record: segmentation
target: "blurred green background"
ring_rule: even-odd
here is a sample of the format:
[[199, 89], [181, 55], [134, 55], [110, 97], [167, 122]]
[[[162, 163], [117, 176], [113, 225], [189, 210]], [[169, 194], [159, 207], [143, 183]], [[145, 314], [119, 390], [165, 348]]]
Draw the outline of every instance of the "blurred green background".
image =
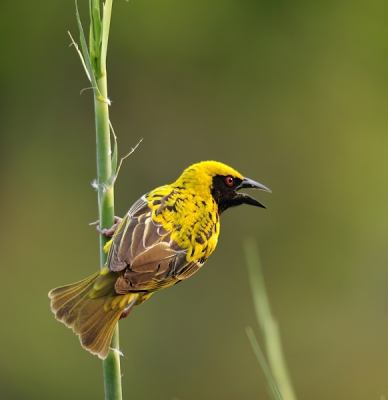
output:
[[[253, 194], [267, 205], [267, 211], [246, 206], [224, 213], [219, 246], [202, 271], [181, 285], [157, 294], [120, 325], [124, 398], [141, 400], [268, 399], [266, 382], [245, 334], [245, 327], [251, 324], [260, 338], [253, 308], [242, 245], [243, 237], [253, 236], [258, 244], [273, 311], [280, 324], [286, 358], [299, 400], [381, 399], [388, 394], [388, 167], [388, 2], [378, 1], [243, 1], [237, 0], [189, 1], [114, 1], [108, 61], [109, 96], [113, 102], [110, 115], [119, 139], [119, 153], [124, 156], [142, 137], [144, 142], [124, 164], [116, 185], [116, 215], [123, 215], [137, 198], [154, 187], [171, 182], [191, 163], [209, 159], [221, 161], [273, 189], [271, 195], [257, 191]], [[66, 31], [78, 41], [74, 2], [1, 2], [0, 31], [2, 39], [0, 115], [1, 137], [1, 251], [2, 257], [0, 399], [103, 399], [101, 360], [80, 348], [77, 337], [51, 314], [47, 293], [51, 288], [85, 278], [98, 268], [98, 234], [87, 224], [97, 218], [96, 195], [90, 184], [96, 176], [94, 122], [91, 90], [79, 92], [90, 86]], [[85, 28], [88, 23], [86, 0], [78, 0]]]

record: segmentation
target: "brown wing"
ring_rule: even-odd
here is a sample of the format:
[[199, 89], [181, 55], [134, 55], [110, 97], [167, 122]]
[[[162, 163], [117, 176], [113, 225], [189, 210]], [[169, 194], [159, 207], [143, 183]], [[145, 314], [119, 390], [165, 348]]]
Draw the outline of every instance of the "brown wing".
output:
[[121, 222], [114, 235], [107, 263], [108, 269], [115, 271], [124, 271], [123, 275], [118, 278], [115, 285], [116, 292], [120, 294], [131, 292], [146, 292], [158, 290], [175, 284], [195, 273], [203, 264], [206, 260], [187, 262], [186, 258], [187, 252], [181, 248], [170, 238], [171, 232], [166, 232], [161, 223], [157, 223], [152, 219], [150, 207], [144, 195], [133, 206]]

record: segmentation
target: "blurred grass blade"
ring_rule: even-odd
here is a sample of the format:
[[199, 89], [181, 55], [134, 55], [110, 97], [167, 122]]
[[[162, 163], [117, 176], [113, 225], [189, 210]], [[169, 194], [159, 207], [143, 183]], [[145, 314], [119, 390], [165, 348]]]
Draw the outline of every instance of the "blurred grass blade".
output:
[[246, 327], [246, 331], [254, 352], [260, 364], [269, 384], [270, 389], [274, 399], [277, 400], [283, 400], [282, 396], [276, 383], [273, 377], [270, 369], [263, 354], [252, 329], [250, 326]]
[[252, 293], [254, 306], [257, 319], [263, 335], [268, 362], [274, 379], [284, 400], [296, 400], [296, 398], [284, 357], [283, 353], [278, 325], [272, 314], [262, 272], [259, 255], [256, 243], [253, 239], [246, 239], [244, 242], [244, 247]]

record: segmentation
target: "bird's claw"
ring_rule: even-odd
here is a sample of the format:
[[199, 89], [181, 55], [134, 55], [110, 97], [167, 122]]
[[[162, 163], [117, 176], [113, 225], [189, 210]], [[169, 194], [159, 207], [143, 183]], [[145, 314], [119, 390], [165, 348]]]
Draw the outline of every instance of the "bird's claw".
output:
[[89, 225], [94, 226], [96, 226], [96, 230], [100, 233], [104, 235], [109, 237], [113, 235], [118, 226], [122, 219], [122, 218], [115, 216], [114, 219], [114, 224], [111, 228], [107, 229], [106, 228], [102, 229], [100, 228], [99, 223], [100, 223], [99, 220], [96, 221], [89, 224]]

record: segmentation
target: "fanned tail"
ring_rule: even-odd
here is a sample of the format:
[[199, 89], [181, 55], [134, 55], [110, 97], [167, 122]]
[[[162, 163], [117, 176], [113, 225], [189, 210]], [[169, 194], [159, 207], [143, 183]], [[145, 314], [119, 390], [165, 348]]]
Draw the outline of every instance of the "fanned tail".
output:
[[113, 288], [118, 275], [114, 273], [102, 274], [98, 271], [97, 273], [79, 282], [54, 289], [49, 292], [49, 296], [51, 299], [51, 308], [57, 319], [65, 324], [77, 334], [83, 347], [92, 353], [98, 355], [101, 359], [105, 359], [109, 353], [110, 345], [114, 329], [124, 309], [133, 299], [137, 297], [137, 294], [117, 295]]

